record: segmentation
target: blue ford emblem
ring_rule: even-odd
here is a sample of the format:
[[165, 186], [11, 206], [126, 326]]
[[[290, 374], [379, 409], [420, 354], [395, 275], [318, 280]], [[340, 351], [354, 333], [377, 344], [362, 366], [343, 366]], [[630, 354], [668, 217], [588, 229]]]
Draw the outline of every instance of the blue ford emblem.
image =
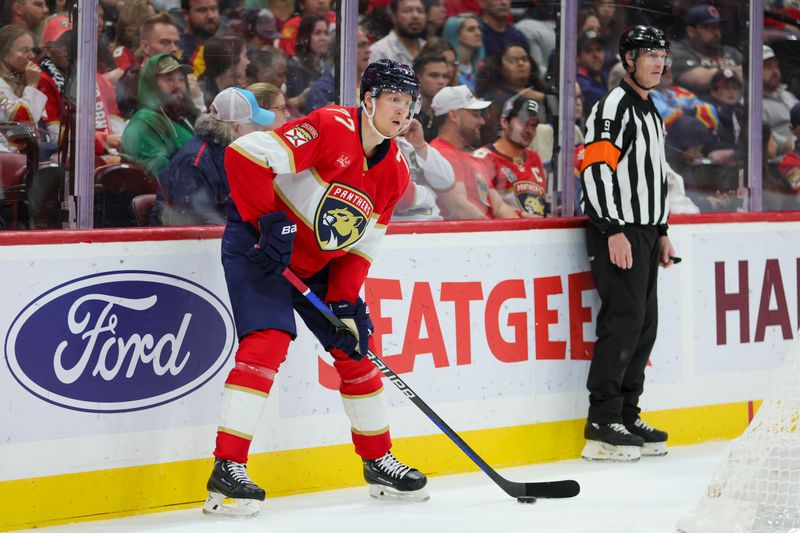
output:
[[73, 280], [44, 293], [27, 305], [15, 318], [5, 340], [6, 361], [13, 376], [28, 391], [46, 401], [74, 410], [96, 412], [119, 412], [146, 409], [181, 398], [200, 387], [218, 373], [232, 353], [235, 335], [231, 314], [219, 298], [198, 284], [176, 276], [148, 271], [122, 271], [97, 274]]

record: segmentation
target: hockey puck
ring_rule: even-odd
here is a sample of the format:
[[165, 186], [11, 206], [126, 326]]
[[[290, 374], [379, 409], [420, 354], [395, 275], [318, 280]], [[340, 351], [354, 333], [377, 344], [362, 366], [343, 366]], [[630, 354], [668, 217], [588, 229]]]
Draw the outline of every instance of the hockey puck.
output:
[[516, 500], [520, 503], [532, 504], [536, 502], [536, 498], [534, 497], [527, 496], [525, 497], [520, 497]]

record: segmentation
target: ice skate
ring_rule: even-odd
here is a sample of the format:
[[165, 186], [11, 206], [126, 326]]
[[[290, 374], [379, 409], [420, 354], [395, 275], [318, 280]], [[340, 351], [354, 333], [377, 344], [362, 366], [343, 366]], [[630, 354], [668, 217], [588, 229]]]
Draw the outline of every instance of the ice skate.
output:
[[[265, 498], [265, 491], [254, 483], [247, 474], [246, 464], [220, 459], [215, 459], [214, 467], [207, 484], [209, 495], [203, 507], [204, 514], [213, 514], [234, 517], [252, 517], [258, 514], [261, 507], [261, 503]], [[236, 503], [225, 503], [225, 499], [233, 499]]]
[[426, 487], [427, 479], [425, 475], [417, 470], [407, 466], [397, 460], [391, 453], [387, 452], [383, 457], [375, 460], [364, 460], [364, 477], [369, 486], [370, 495], [375, 498], [382, 499], [412, 501], [427, 501], [429, 497]]
[[644, 440], [626, 429], [624, 425], [620, 423], [602, 424], [587, 422], [584, 433], [587, 442], [581, 454], [584, 459], [595, 461], [610, 461], [627, 462], [638, 461], [641, 456], [641, 448], [644, 444]]
[[662, 456], [668, 453], [666, 442], [669, 435], [665, 432], [654, 428], [639, 418], [637, 418], [633, 424], [626, 424], [626, 429], [632, 434], [640, 437], [644, 440], [644, 444], [641, 449], [641, 456]]

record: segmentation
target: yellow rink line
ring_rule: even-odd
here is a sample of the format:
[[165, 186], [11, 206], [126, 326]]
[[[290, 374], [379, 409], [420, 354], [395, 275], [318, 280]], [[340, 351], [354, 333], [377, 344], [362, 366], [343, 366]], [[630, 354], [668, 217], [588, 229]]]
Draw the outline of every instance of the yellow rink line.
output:
[[[0, 482], [0, 531], [110, 518], [199, 506], [206, 496], [205, 485], [212, 464], [211, 458], [95, 471]], [[251, 477], [262, 485], [272, 497], [363, 485], [360, 461], [348, 444], [251, 455], [248, 468]], [[520, 426], [469, 431], [459, 433], [490, 465], [497, 468], [578, 458], [583, 445], [583, 419]], [[748, 402], [735, 403], [657, 411], [645, 414], [646, 421], [669, 432], [671, 445], [695, 444], [709, 440], [735, 438], [748, 424]], [[431, 475], [440, 475], [474, 471], [478, 468], [443, 434], [396, 439], [393, 450], [400, 459]]]

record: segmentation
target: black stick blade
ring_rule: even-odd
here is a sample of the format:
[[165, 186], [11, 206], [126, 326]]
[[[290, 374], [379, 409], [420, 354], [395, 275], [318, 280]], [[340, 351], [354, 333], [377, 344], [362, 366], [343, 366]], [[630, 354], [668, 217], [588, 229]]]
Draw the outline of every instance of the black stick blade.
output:
[[509, 482], [506, 484], [501, 484], [501, 488], [509, 495], [516, 498], [524, 498], [526, 497], [550, 499], [576, 497], [580, 492], [580, 485], [575, 480], [559, 480], [561, 481], [543, 482], [529, 482], [525, 483]]

